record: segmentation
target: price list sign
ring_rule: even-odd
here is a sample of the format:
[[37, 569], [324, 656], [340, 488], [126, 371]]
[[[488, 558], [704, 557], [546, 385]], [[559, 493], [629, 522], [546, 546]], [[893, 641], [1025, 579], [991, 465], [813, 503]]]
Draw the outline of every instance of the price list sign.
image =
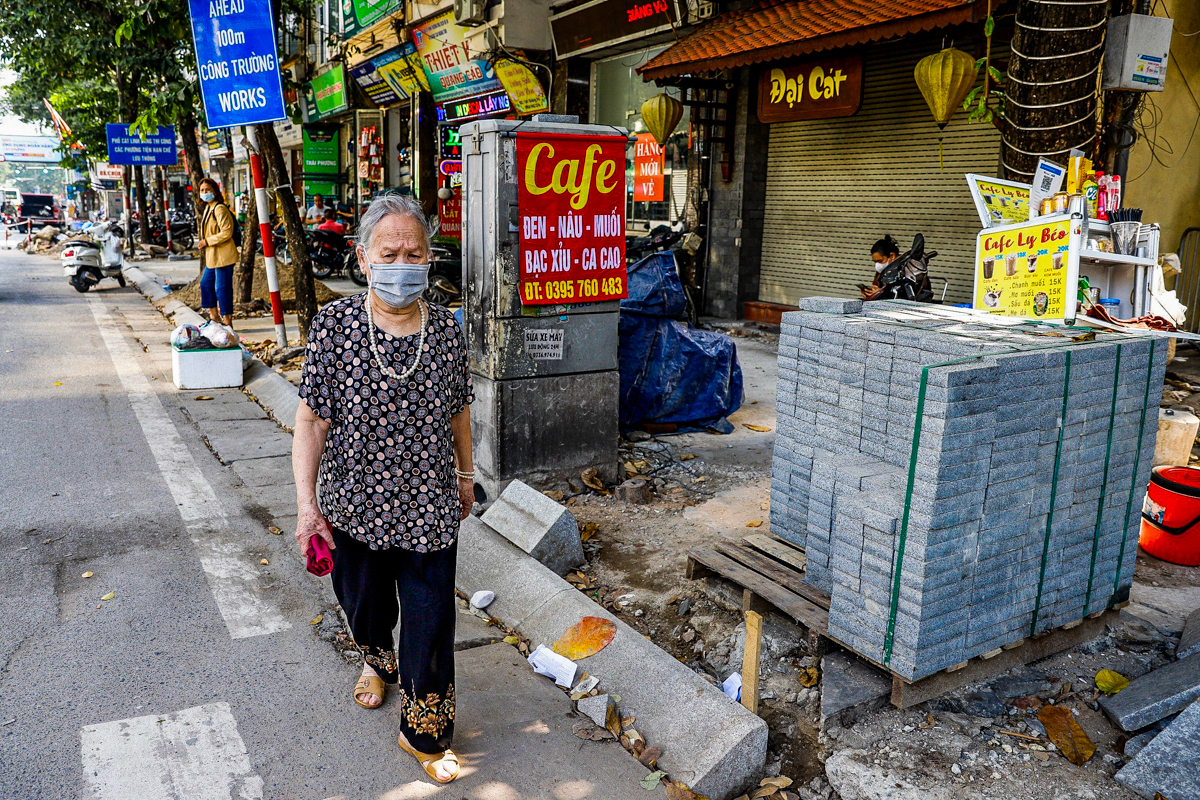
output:
[[518, 178], [520, 287], [523, 304], [534, 305], [582, 303], [625, 298], [628, 292], [625, 259], [626, 138], [618, 136], [593, 136], [516, 132]]
[[976, 258], [974, 307], [999, 315], [1037, 319], [1060, 320], [1065, 317], [1067, 306], [1071, 218], [1065, 217], [1051, 222], [1012, 227], [999, 231], [986, 230], [979, 235]]

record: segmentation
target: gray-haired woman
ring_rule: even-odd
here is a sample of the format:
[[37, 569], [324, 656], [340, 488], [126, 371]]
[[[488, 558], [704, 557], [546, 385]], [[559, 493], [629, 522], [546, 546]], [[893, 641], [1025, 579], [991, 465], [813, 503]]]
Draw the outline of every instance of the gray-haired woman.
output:
[[[313, 535], [322, 537], [333, 549], [333, 585], [366, 666], [352, 696], [361, 707], [376, 708], [383, 702], [386, 684], [400, 684], [400, 744], [434, 780], [445, 784], [459, 775], [458, 759], [450, 749], [455, 711], [453, 639], [456, 612], [454, 581], [458, 527], [472, 507], [474, 478], [470, 434], [471, 382], [462, 332], [450, 311], [419, 299], [427, 284], [430, 239], [426, 221], [415, 199], [385, 195], [373, 201], [361, 220], [357, 254], [370, 287], [367, 292], [328, 304], [315, 316], [310, 330], [295, 428], [293, 460], [298, 506], [297, 540], [306, 555]], [[401, 624], [398, 652], [391, 634], [399, 617]]]

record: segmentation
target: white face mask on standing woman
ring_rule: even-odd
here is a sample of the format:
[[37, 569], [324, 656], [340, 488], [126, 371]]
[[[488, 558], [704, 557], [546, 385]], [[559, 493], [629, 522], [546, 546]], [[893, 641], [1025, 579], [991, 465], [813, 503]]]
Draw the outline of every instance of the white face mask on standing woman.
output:
[[394, 309], [404, 309], [421, 297], [428, 285], [429, 264], [393, 263], [369, 263], [370, 277], [370, 288], [384, 304]]

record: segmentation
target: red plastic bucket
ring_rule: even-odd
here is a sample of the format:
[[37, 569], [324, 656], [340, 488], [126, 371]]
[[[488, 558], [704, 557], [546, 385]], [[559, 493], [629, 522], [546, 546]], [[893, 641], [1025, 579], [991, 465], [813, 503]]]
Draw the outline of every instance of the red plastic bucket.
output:
[[1200, 467], [1161, 466], [1153, 469], [1149, 488], [1143, 506], [1140, 539], [1140, 545], [1150, 555], [1170, 563], [1187, 566], [1200, 566]]

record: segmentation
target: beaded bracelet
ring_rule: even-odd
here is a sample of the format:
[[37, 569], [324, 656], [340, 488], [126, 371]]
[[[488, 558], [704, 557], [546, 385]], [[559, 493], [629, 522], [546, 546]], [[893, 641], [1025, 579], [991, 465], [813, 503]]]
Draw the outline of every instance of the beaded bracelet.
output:
[[471, 471], [464, 471], [456, 469], [455, 471], [457, 476], [462, 479], [469, 480], [473, 480], [476, 474], [473, 470]]

